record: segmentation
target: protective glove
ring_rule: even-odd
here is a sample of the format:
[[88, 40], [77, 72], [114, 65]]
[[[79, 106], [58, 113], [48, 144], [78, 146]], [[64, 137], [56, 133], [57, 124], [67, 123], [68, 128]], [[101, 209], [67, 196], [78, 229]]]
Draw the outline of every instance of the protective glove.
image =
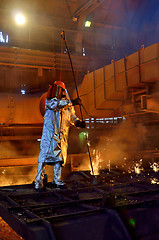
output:
[[81, 99], [79, 98], [78, 98], [71, 100], [71, 101], [73, 105], [73, 106], [78, 105], [82, 105]]
[[85, 128], [86, 128], [86, 124], [85, 121], [77, 120], [75, 124], [76, 127]]
[[81, 121], [81, 128], [86, 128], [86, 125], [85, 121]]

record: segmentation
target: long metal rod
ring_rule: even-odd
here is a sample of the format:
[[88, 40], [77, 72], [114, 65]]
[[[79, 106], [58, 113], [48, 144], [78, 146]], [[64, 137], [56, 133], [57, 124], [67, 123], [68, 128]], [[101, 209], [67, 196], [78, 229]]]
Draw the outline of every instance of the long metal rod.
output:
[[[73, 78], [75, 85], [77, 96], [78, 99], [79, 97], [79, 95], [76, 81], [75, 76], [75, 75], [72, 62], [69, 50], [67, 45], [66, 38], [64, 30], [61, 34], [61, 38], [62, 38], [65, 44], [68, 55], [70, 61], [73, 77]], [[81, 118], [83, 122], [83, 117], [82, 112], [81, 105], [79, 105], [80, 108]]]
[[[76, 81], [74, 71], [72, 62], [69, 50], [67, 45], [65, 32], [64, 31], [61, 33], [61, 37], [65, 43], [66, 48], [69, 58], [71, 66], [73, 76], [74, 84], [75, 82], [75, 87], [77, 95], [77, 98], [79, 98], [79, 95]], [[86, 139], [87, 147], [89, 155], [90, 163], [93, 176], [94, 174], [93, 167], [91, 158], [90, 149], [88, 138], [87, 133], [86, 134]], [[79, 105], [80, 108], [81, 118], [83, 122], [83, 117], [82, 112], [81, 105]]]
[[90, 151], [90, 147], [89, 143], [90, 145], [87, 134], [86, 132], [86, 139], [88, 152], [89, 154], [90, 164], [93, 176], [94, 174], [93, 167], [91, 157]]

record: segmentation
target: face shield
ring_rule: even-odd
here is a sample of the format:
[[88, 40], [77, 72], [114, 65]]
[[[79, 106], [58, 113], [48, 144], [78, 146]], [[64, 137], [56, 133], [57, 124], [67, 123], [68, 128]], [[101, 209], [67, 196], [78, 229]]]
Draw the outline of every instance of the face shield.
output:
[[51, 85], [50, 85], [47, 95], [47, 99], [51, 99], [55, 97], [58, 99], [61, 99], [62, 97], [63, 91], [65, 91], [63, 88], [55, 84]]

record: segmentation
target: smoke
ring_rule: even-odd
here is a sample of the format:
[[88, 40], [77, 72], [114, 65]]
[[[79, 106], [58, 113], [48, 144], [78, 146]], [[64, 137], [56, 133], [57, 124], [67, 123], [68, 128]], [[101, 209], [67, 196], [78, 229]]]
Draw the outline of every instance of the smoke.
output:
[[[28, 160], [27, 164], [32, 163], [32, 159], [33, 157], [37, 157], [37, 161], [38, 163], [39, 143], [34, 142], [34, 145], [32, 142], [18, 141], [8, 141], [6, 142], [1, 142], [0, 145], [0, 186], [14, 185], [23, 184], [27, 184], [32, 183], [36, 175], [37, 167], [36, 165], [31, 165], [33, 166], [28, 165], [24, 165], [26, 161], [23, 161], [24, 158], [28, 158]], [[15, 164], [15, 166], [11, 166], [13, 165], [13, 160]], [[22, 163], [23, 162], [23, 166], [20, 166]], [[11, 167], [6, 167], [6, 166], [10, 166]]]
[[0, 145], [0, 157], [3, 158], [11, 158], [16, 157], [18, 156], [16, 148], [9, 142], [1, 142]]
[[24, 167], [15, 166], [13, 167], [1, 167], [0, 170], [0, 186], [15, 185], [22, 184], [26, 184], [31, 183], [32, 180], [33, 182], [33, 171], [34, 170], [30, 169], [29, 174], [27, 170], [25, 174]]
[[36, 173], [34, 169], [30, 170], [28, 173], [23, 170], [21, 171], [18, 166], [13, 166], [15, 167], [10, 167], [0, 168], [0, 186], [18, 185], [23, 184], [31, 184], [33, 181]]
[[12, 141], [13, 142], [9, 141], [5, 142], [1, 142], [0, 145], [0, 158], [14, 158], [24, 156], [38, 156], [40, 147], [39, 148], [39, 143], [36, 141]]
[[127, 161], [127, 162], [131, 160], [132, 153], [137, 151], [141, 149], [142, 147], [143, 142], [145, 138], [147, 130], [146, 129], [142, 124], [138, 124], [138, 125], [134, 127], [131, 122], [125, 122], [121, 123], [116, 129], [112, 130], [110, 136], [104, 136], [104, 138], [100, 138], [100, 139], [96, 147], [100, 153], [103, 160], [101, 163], [101, 168], [108, 168], [108, 165], [120, 167], [121, 166]]
[[[98, 136], [98, 141], [96, 145], [94, 146], [90, 144], [90, 148], [91, 158], [95, 171], [99, 171], [101, 169], [122, 168], [127, 169], [133, 164], [135, 151], [136, 152], [142, 149], [144, 144], [147, 140], [146, 138], [147, 132], [147, 128], [141, 124], [140, 123], [135, 126], [130, 122], [126, 121], [111, 129], [111, 131], [105, 131], [105, 134], [103, 135]], [[80, 164], [77, 164], [78, 171], [79, 170], [90, 170], [90, 165], [89, 156], [85, 158], [87, 159], [80, 160]], [[137, 156], [137, 154], [136, 153], [136, 157], [140, 159], [141, 156]], [[90, 142], [91, 144], [91, 140], [90, 138]]]
[[[25, 184], [32, 184], [35, 179], [37, 171], [37, 165], [33, 165], [31, 166], [22, 166], [4, 167], [0, 167], [0, 186], [18, 185]], [[52, 166], [47, 166], [46, 169], [45, 173], [46, 173], [48, 177], [48, 181], [52, 181], [53, 175], [53, 171]]]

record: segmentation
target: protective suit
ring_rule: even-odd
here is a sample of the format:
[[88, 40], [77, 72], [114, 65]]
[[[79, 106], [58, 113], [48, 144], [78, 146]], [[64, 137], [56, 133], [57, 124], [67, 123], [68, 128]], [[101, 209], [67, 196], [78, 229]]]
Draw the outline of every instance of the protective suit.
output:
[[[64, 83], [60, 82], [61, 81], [57, 81], [53, 84], [55, 89], [51, 89], [48, 93], [49, 96], [47, 97], [45, 105], [46, 107], [44, 118], [43, 132], [42, 135], [40, 147], [40, 151], [38, 161], [38, 167], [35, 185], [36, 190], [37, 189], [43, 186], [42, 182], [45, 170], [46, 164], [50, 164], [53, 165], [53, 183], [57, 185], [61, 185], [64, 183], [60, 180], [61, 172], [61, 165], [66, 163], [68, 142], [68, 133], [70, 125], [71, 124], [81, 128], [80, 123], [82, 124], [82, 121], [75, 115], [75, 111], [68, 94], [66, 89]], [[62, 92], [60, 92], [62, 88]]]

